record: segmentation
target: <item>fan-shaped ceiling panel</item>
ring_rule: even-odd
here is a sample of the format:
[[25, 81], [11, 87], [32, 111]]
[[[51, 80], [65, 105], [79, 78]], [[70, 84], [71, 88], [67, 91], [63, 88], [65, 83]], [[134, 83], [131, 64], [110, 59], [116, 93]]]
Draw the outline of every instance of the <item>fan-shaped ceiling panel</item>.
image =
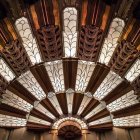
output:
[[[51, 0], [45, 1], [41, 0], [27, 1], [24, 0], [20, 1], [13, 0], [19, 4], [13, 5], [11, 1], [7, 1], [9, 5], [3, 0], [0, 3], [5, 8], [6, 14], [0, 15], [0, 79], [0, 126], [13, 128], [22, 127], [26, 127], [32, 129], [53, 129], [58, 130], [58, 135], [64, 135], [65, 131], [67, 133], [66, 137], [73, 137], [71, 131], [77, 135], [81, 135], [81, 130], [86, 129], [109, 129], [113, 127], [140, 127], [139, 118], [140, 120], [140, 105], [139, 101], [140, 89], [140, 62], [139, 58], [140, 32], [140, 15], [135, 15], [137, 8], [140, 4], [136, 1], [126, 3], [126, 0], [121, 5], [121, 1], [97, 0], [91, 1], [87, 0], [83, 1], [77, 0]], [[125, 3], [127, 8], [123, 8]]]

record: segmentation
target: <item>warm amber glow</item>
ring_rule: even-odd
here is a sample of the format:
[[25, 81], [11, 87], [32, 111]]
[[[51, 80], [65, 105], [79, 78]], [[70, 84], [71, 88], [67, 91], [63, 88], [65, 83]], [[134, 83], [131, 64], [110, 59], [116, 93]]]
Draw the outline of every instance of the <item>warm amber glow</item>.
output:
[[136, 20], [134, 19], [133, 19], [128, 27], [127, 31], [126, 32], [123, 37], [123, 39], [125, 39], [126, 40], [128, 36], [131, 31]]
[[4, 20], [10, 33], [12, 34], [14, 40], [18, 39], [17, 38], [17, 36], [15, 32], [13, 27], [10, 22], [6, 17]]
[[87, 0], [84, 0], [82, 6], [82, 11], [81, 24], [84, 25], [86, 24], [86, 20], [87, 12], [87, 3], [88, 5]]
[[110, 10], [110, 6], [107, 5], [105, 9], [105, 12], [102, 19], [101, 29], [104, 30], [106, 26], [107, 23]]
[[55, 25], [60, 25], [60, 18], [59, 20], [60, 16], [59, 15], [58, 2], [57, 0], [53, 0], [52, 3], [53, 1], [53, 12], [55, 19]]
[[38, 18], [35, 10], [35, 6], [33, 5], [31, 5], [30, 8], [31, 13], [36, 30], [37, 29], [41, 28], [40, 27], [38, 22]]

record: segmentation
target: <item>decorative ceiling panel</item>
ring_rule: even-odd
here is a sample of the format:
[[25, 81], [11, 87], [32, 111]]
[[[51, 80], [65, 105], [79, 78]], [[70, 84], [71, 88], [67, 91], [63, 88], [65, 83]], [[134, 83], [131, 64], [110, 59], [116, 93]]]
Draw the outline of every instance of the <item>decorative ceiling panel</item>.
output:
[[60, 116], [61, 115], [63, 114], [60, 106], [56, 96], [55, 93], [51, 92], [49, 92], [48, 95], [48, 97], [47, 97], [50, 101], [52, 104], [56, 109]]
[[8, 90], [6, 90], [6, 93], [2, 95], [2, 97], [1, 102], [9, 105], [18, 109], [23, 110], [27, 112], [31, 112], [29, 111], [34, 107], [26, 101], [21, 98], [15, 94], [11, 92]]
[[4, 57], [8, 62], [11, 66], [17, 75], [19, 75], [23, 72], [26, 72], [29, 68], [31, 65], [31, 63], [25, 50], [21, 43], [17, 40], [13, 41], [11, 43], [6, 45], [2, 52], [2, 53]]
[[76, 8], [66, 7], [68, 8], [65, 8], [63, 12], [64, 20], [64, 31], [63, 33], [64, 43], [65, 57], [75, 57], [76, 55], [77, 38], [77, 28], [76, 30], [77, 26], [76, 28], [77, 22], [77, 12]]
[[6, 63], [1, 57], [0, 60], [0, 73], [8, 82], [12, 81], [15, 77], [14, 73], [12, 71]]
[[38, 83], [35, 78], [30, 71], [27, 72], [21, 75], [18, 79], [19, 82], [30, 92], [31, 92], [31, 94], [35, 96], [38, 100], [41, 100], [45, 98], [46, 96], [46, 95]]
[[80, 115], [88, 104], [91, 100], [91, 97], [87, 96], [89, 95], [84, 95], [84, 97], [82, 101], [78, 111], [77, 114]]
[[87, 125], [91, 126], [101, 124], [108, 123], [106, 122], [111, 122], [112, 121], [111, 116], [107, 116], [107, 117], [102, 118], [98, 120], [91, 122]]
[[94, 62], [90, 62], [84, 61], [79, 60], [78, 63], [77, 74], [76, 81], [76, 85], [75, 90], [80, 92], [84, 92], [87, 86], [91, 76], [95, 67], [95, 63]]
[[36, 40], [33, 36], [31, 29], [31, 28], [27, 19], [28, 18], [22, 17], [18, 19], [17, 19], [15, 23], [15, 25], [20, 36], [22, 40], [23, 44], [24, 47], [32, 63], [33, 64], [40, 63], [42, 61], [41, 58], [38, 48], [38, 46]]
[[134, 62], [138, 55], [138, 49], [137, 51], [136, 46], [131, 43], [127, 42], [126, 40], [122, 40], [121, 43], [118, 44], [112, 57], [109, 63], [109, 65], [113, 71], [122, 76], [123, 74], [124, 76], [124, 74], [131, 65]]
[[130, 69], [128, 71], [125, 76], [126, 79], [131, 82], [137, 77], [140, 75], [140, 60], [138, 59], [137, 59]]
[[47, 26], [42, 27], [38, 30], [37, 31], [37, 35], [39, 43], [42, 56], [44, 61], [52, 61], [57, 60], [62, 58], [63, 54], [62, 42], [61, 38], [61, 34], [59, 26], [49, 25]]
[[94, 95], [93, 96], [98, 99], [101, 100], [106, 96], [108, 95], [111, 90], [112, 90], [124, 80], [116, 74], [114, 72], [110, 71], [99, 87], [96, 91]]
[[107, 65], [108, 65], [109, 62], [117, 45], [117, 42], [122, 32], [125, 25], [124, 21], [122, 19], [118, 18], [114, 18], [109, 28], [109, 33], [108, 31], [107, 39], [106, 37], [101, 51], [101, 52], [99, 60], [99, 62], [103, 63]]
[[46, 61], [45, 66], [51, 81], [54, 88], [55, 92], [63, 92], [65, 90], [64, 83], [64, 79], [63, 70], [62, 61], [60, 60], [57, 61], [47, 62]]
[[40, 104], [39, 103], [36, 107], [35, 105], [35, 109], [36, 109], [41, 112], [47, 116], [48, 116], [54, 120], [55, 118], [55, 116], [51, 113], [44, 107]]
[[107, 107], [104, 105], [106, 104], [100, 103], [97, 107], [92, 109], [90, 112], [91, 113], [89, 113], [84, 117], [86, 120], [93, 116]]
[[6, 115], [4, 115], [0, 114], [0, 126], [3, 127], [1, 126], [5, 126], [9, 127], [7, 126], [11, 127], [22, 126], [26, 126], [26, 121], [27, 123], [26, 119], [19, 118]]
[[92, 61], [96, 62], [98, 57], [101, 46], [102, 39], [103, 35], [103, 31], [98, 27], [94, 25], [84, 25], [86, 26], [82, 26], [80, 31], [79, 40], [78, 48], [77, 53], [78, 58], [86, 61]]
[[68, 89], [66, 92], [67, 101], [68, 113], [72, 114], [70, 113], [72, 113], [73, 101], [74, 94], [75, 94], [73, 90], [72, 89]]
[[51, 123], [44, 120], [38, 118], [30, 115], [28, 119], [28, 122], [31, 122], [44, 125], [50, 126], [51, 124]]
[[114, 126], [118, 126], [121, 127], [119, 126], [127, 127], [136, 126], [140, 126], [140, 114], [138, 114], [136, 115], [124, 117], [113, 119], [113, 122]]
[[131, 106], [140, 102], [138, 101], [137, 96], [138, 95], [135, 95], [133, 90], [124, 95], [119, 98], [108, 105], [107, 104], [107, 108], [108, 108], [110, 112], [113, 112], [117, 110]]

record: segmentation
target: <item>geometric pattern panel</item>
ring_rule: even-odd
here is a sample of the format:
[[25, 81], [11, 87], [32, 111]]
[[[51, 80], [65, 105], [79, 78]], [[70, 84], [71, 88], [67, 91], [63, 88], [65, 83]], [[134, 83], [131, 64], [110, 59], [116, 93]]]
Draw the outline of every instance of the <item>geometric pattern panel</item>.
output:
[[126, 79], [131, 82], [134, 80], [136, 79], [134, 78], [137, 78], [140, 74], [140, 60], [139, 57], [128, 71], [125, 76]]
[[126, 40], [122, 40], [121, 43], [118, 44], [116, 49], [110, 61], [109, 65], [113, 71], [120, 75], [123, 75], [133, 62], [136, 58], [138, 55], [138, 49], [137, 51], [136, 46], [131, 43], [127, 42]]
[[113, 122], [114, 126], [124, 126], [122, 127], [127, 126], [125, 127], [134, 126], [140, 126], [140, 114], [138, 114], [136, 115], [124, 117], [113, 119]]
[[77, 54], [78, 58], [84, 60], [88, 61], [92, 61], [96, 62], [97, 60], [101, 45], [102, 40], [103, 32], [100, 28], [95, 26], [96, 25], [85, 25], [87, 26], [82, 26], [81, 29], [80, 34], [78, 47]]
[[63, 55], [63, 51], [62, 44], [61, 35], [59, 26], [49, 25], [47, 26], [41, 27], [37, 32], [38, 41], [40, 45], [40, 50], [44, 61], [52, 61], [56, 60], [61, 59]]
[[131, 106], [140, 102], [138, 100], [137, 98], [137, 95], [135, 95], [133, 90], [131, 91], [119, 98], [108, 105], [107, 104], [107, 108], [108, 108], [110, 112], [113, 112], [120, 109]]
[[18, 96], [14, 94], [8, 90], [7, 89], [5, 94], [2, 94], [2, 97], [1, 102], [9, 105], [18, 109], [23, 110], [27, 112], [31, 112], [30, 111], [33, 107], [33, 106]]
[[64, 77], [63, 70], [62, 61], [60, 60], [56, 61], [48, 62], [45, 63], [45, 67], [49, 76], [55, 91], [56, 92], [63, 92], [65, 88], [64, 87]]
[[95, 121], [89, 123], [88, 125], [91, 126], [105, 123], [110, 122], [112, 121], [111, 116], [107, 116], [107, 117], [102, 118]]
[[9, 81], [8, 82], [12, 81], [15, 77], [15, 76], [13, 72], [10, 68], [6, 63], [4, 60], [5, 59], [0, 58], [0, 71], [1, 77], [2, 75], [4, 79], [5, 77], [5, 80]]
[[64, 29], [63, 36], [65, 53], [65, 57], [75, 57], [76, 53], [77, 37], [77, 31], [76, 27], [77, 23], [77, 12], [76, 8], [66, 7], [68, 8], [65, 8], [63, 12], [64, 20]]
[[108, 92], [110, 92], [118, 85], [124, 80], [116, 74], [114, 72], [110, 71], [99, 87], [96, 91], [93, 96], [99, 100], [101, 100], [106, 96], [110, 93]]
[[41, 100], [45, 98], [46, 96], [45, 92], [43, 90], [33, 75], [30, 71], [27, 71], [27, 72], [23, 74], [19, 77], [18, 76], [18, 81], [33, 95], [37, 98], [35, 99]]
[[19, 75], [23, 72], [27, 71], [29, 68], [30, 65], [31, 67], [31, 63], [25, 50], [21, 43], [17, 40], [15, 42], [14, 40], [11, 44], [7, 44], [3, 50], [2, 54], [4, 55], [5, 59], [7, 59], [7, 60], [13, 69], [16, 73], [18, 75]]
[[122, 32], [125, 25], [124, 21], [122, 19], [118, 18], [114, 18], [110, 26], [109, 31], [107, 37], [104, 42], [101, 52], [99, 61], [100, 63], [104, 63], [104, 64], [108, 65], [109, 62], [111, 57], [112, 57], [112, 55], [117, 45], [117, 42]]
[[0, 126], [7, 126], [11, 127], [22, 126], [26, 126], [26, 121], [27, 123], [26, 119], [14, 117], [12, 116], [4, 115], [0, 114]]
[[33, 64], [40, 63], [41, 61], [41, 57], [39, 52], [38, 47], [36, 40], [33, 36], [31, 29], [31, 28], [27, 19], [28, 18], [22, 17], [18, 19], [17, 19], [15, 23], [15, 25], [20, 36], [23, 42], [23, 45], [32, 63]]
[[79, 60], [78, 63], [77, 73], [76, 82], [75, 90], [80, 92], [84, 92], [92, 75], [93, 71], [95, 67], [95, 63], [93, 62], [91, 62]]

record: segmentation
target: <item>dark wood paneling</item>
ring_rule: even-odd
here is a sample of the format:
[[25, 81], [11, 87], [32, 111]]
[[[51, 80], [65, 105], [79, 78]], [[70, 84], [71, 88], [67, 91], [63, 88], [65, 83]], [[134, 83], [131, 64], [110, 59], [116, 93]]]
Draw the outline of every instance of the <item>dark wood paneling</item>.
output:
[[124, 108], [120, 110], [116, 111], [112, 113], [114, 115], [114, 119], [117, 118], [129, 116], [133, 115], [140, 114], [140, 103], [133, 105], [129, 107]]
[[56, 96], [58, 100], [60, 106], [62, 110], [63, 114], [68, 114], [68, 110], [67, 103], [66, 93], [58, 93], [60, 94], [56, 94]]
[[98, 119], [100, 119], [110, 115], [109, 111], [105, 108], [106, 109], [104, 109], [93, 116], [90, 117], [87, 121], [88, 123], [94, 121]]
[[49, 92], [54, 92], [54, 90], [51, 82], [47, 72], [44, 65], [42, 64], [35, 66], [31, 68], [31, 71], [34, 76], [42, 88], [46, 94]]
[[111, 129], [113, 127], [113, 123], [111, 122], [107, 122], [109, 123], [100, 124], [88, 127], [90, 128], [88, 129], [93, 129], [91, 130], [96, 129]]
[[125, 81], [122, 82], [114, 89], [106, 96], [101, 100], [104, 100], [105, 101], [107, 105], [115, 100], [125, 94], [132, 90], [133, 90], [133, 89], [129, 82]]
[[1, 103], [0, 106], [0, 114], [12, 116], [22, 118], [24, 118], [25, 120], [27, 112], [23, 111], [24, 110], [20, 110], [18, 109], [3, 103]]
[[100, 85], [109, 72], [109, 68], [106, 66], [102, 64], [98, 63], [96, 64], [98, 65], [96, 65], [92, 75], [88, 84], [85, 92], [89, 92], [88, 91], [92, 93], [93, 95], [97, 89]]
[[72, 110], [72, 114], [75, 115], [77, 114], [79, 108], [84, 97], [84, 94], [78, 93], [74, 93], [73, 101]]
[[92, 100], [91, 98], [91, 100], [85, 108], [81, 114], [81, 117], [85, 117], [88, 113], [100, 104], [99, 101], [98, 101], [93, 98]]
[[64, 78], [65, 88], [66, 90], [70, 88], [75, 89], [76, 79], [77, 69], [78, 63], [78, 59], [76, 58], [63, 58], [63, 68]]
[[52, 119], [41, 112], [37, 110], [34, 108], [35, 109], [31, 110], [30, 115], [31, 115], [44, 120], [49, 122], [53, 122], [53, 119]]
[[46, 130], [50, 129], [50, 126], [48, 126], [36, 123], [31, 122], [27, 122], [27, 125], [26, 125], [28, 129], [46, 129], [44, 130], [48, 129]]
[[55, 108], [49, 100], [48, 98], [45, 99], [40, 102], [41, 106], [42, 105], [56, 117], [59, 117], [59, 114]]

